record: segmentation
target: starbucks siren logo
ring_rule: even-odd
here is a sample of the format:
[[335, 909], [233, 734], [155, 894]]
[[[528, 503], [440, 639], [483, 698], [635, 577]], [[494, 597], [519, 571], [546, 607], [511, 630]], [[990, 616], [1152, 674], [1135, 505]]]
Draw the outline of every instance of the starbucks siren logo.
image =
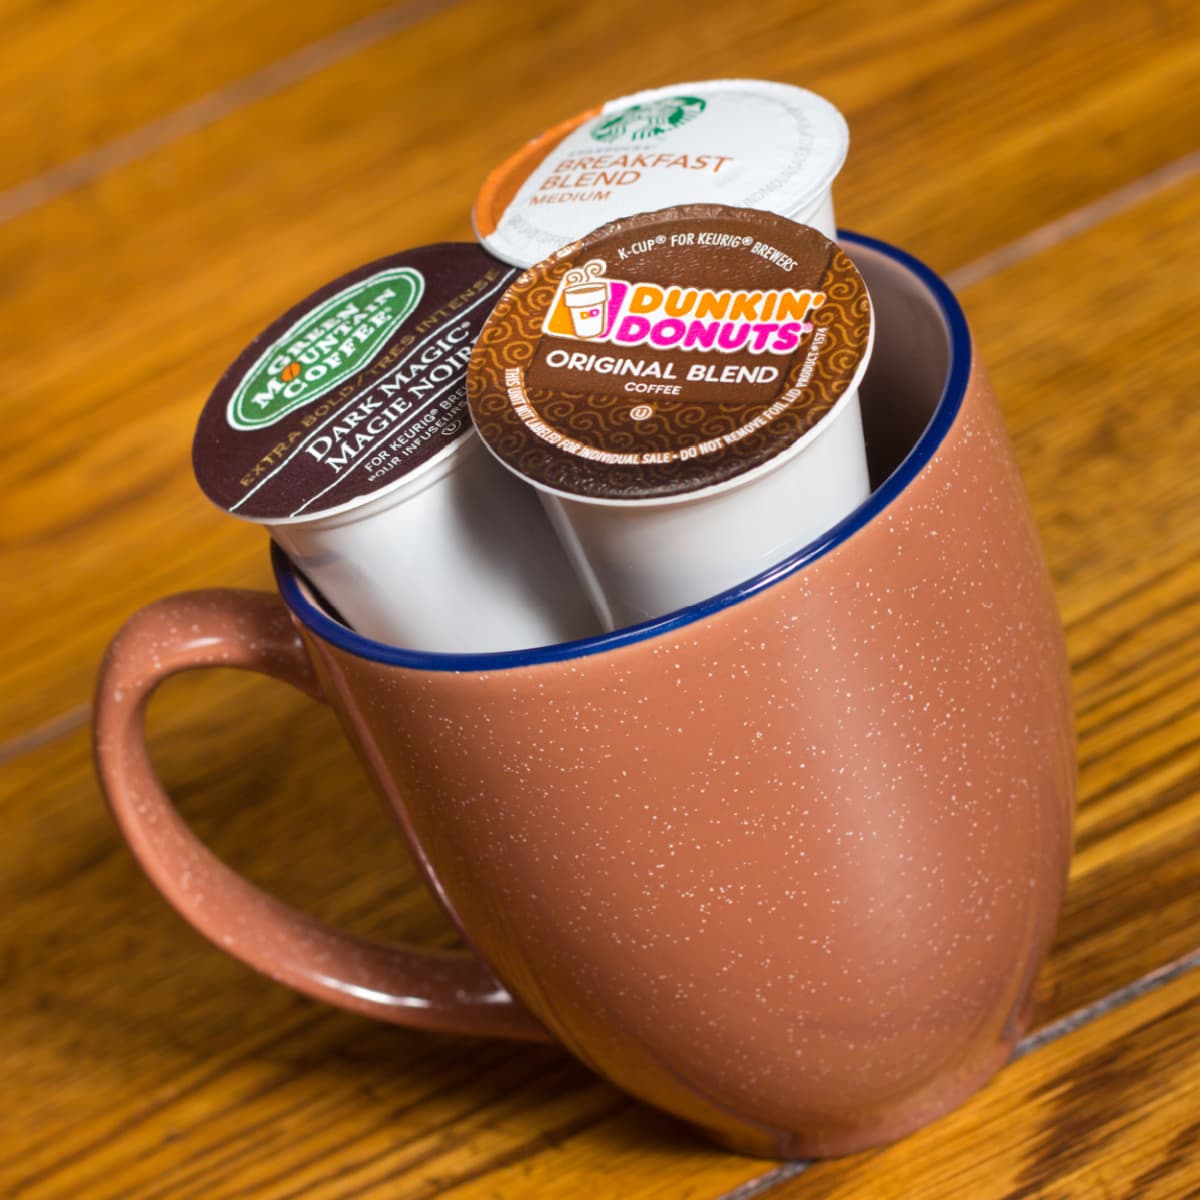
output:
[[589, 132], [594, 140], [607, 143], [625, 140], [638, 141], [658, 137], [686, 124], [698, 116], [706, 108], [706, 100], [696, 97], [678, 96], [641, 104], [636, 104], [605, 118]]
[[305, 314], [265, 350], [239, 383], [227, 407], [227, 421], [234, 429], [249, 430], [272, 425], [292, 411], [322, 397], [367, 366], [419, 303], [424, 290], [424, 276], [410, 267], [386, 269], [350, 285]]

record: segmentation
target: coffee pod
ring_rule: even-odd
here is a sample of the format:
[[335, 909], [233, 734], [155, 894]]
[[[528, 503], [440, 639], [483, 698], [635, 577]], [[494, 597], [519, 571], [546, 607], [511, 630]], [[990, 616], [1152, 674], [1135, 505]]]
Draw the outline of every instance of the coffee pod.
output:
[[465, 370], [476, 336], [513, 273], [473, 243], [425, 246], [367, 264], [322, 287], [258, 334], [221, 378], [201, 413], [193, 446], [194, 473], [209, 499], [234, 516], [262, 525], [352, 627], [376, 640], [433, 652], [506, 651], [572, 640], [595, 631], [596, 621], [537, 500], [483, 451], [467, 414]]
[[817, 538], [869, 496], [869, 484], [857, 393], [874, 340], [872, 310], [864, 282], [845, 252], [815, 229], [763, 211], [693, 204], [617, 220], [555, 253], [515, 279], [488, 318], [469, 364], [470, 414], [487, 447], [503, 465], [537, 489], [601, 621], [611, 629], [661, 615], [723, 591], [769, 568]]
[[599, 226], [619, 218], [682, 203], [713, 203], [771, 211], [836, 236], [831, 187], [848, 151], [848, 129], [840, 112], [827, 100], [803, 88], [760, 80], [709, 80], [647, 90], [612, 100], [547, 130], [491, 172], [476, 199], [473, 215], [477, 234], [489, 252], [514, 265], [528, 267]]

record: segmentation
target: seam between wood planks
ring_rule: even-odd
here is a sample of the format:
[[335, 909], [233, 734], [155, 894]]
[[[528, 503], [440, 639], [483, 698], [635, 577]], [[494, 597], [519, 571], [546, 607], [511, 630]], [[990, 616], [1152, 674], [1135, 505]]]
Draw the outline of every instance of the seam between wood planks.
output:
[[125, 166], [227, 117], [239, 109], [269, 97], [371, 47], [433, 15], [453, 7], [454, 0], [403, 0], [315, 41], [225, 86], [14, 186], [0, 193], [0, 224], [7, 223], [59, 197], [84, 186], [110, 170]]
[[[1113, 991], [1105, 996], [1062, 1017], [1023, 1038], [1009, 1060], [1010, 1064], [1051, 1044], [1125, 1005], [1177, 979], [1200, 966], [1200, 947], [1166, 965], [1156, 969]], [[809, 1160], [784, 1164], [728, 1192], [723, 1193], [715, 1200], [755, 1200], [768, 1194], [772, 1188], [800, 1175], [813, 1164]]]
[[948, 273], [945, 277], [951, 288], [957, 291], [970, 287], [1003, 270], [1085, 232], [1193, 175], [1200, 171], [1200, 151], [1193, 151], [1083, 205]]
[[74, 732], [88, 721], [92, 705], [85, 703], [76, 706], [5, 742], [0, 745], [0, 765], [38, 749]]

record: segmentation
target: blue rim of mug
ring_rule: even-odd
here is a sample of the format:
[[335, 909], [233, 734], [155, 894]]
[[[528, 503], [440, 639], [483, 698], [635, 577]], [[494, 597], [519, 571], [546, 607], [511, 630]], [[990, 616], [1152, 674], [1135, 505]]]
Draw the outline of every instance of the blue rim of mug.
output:
[[971, 343], [965, 316], [949, 286], [920, 260], [890, 244], [865, 235], [839, 230], [839, 240], [878, 252], [909, 271], [926, 286], [939, 305], [949, 336], [949, 361], [945, 385], [929, 423], [902, 462], [859, 507], [817, 539], [756, 576], [694, 604], [644, 622], [585, 639], [519, 650], [481, 653], [447, 653], [420, 651], [379, 642], [357, 633], [328, 615], [309, 599], [301, 586], [299, 573], [280, 548], [272, 543], [272, 558], [277, 586], [285, 603], [309, 630], [343, 651], [383, 664], [428, 671], [485, 672], [573, 660], [638, 643], [684, 627], [743, 601], [763, 591], [827, 554], [879, 516], [908, 486], [932, 458], [953, 425], [962, 404], [971, 367]]

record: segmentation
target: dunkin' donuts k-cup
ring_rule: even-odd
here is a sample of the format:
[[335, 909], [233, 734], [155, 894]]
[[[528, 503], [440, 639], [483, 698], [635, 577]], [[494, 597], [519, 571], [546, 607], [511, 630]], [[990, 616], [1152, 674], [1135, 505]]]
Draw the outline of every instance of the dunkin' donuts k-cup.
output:
[[468, 382], [472, 417], [487, 447], [508, 469], [537, 489], [602, 622], [609, 628], [628, 625], [704, 599], [764, 571], [822, 534], [867, 498], [870, 493], [857, 391], [873, 346], [873, 319], [865, 283], [843, 250], [815, 229], [763, 211], [694, 204], [618, 220], [559, 251], [515, 279], [488, 318], [471, 359]]
[[325, 286], [287, 312], [254, 339], [219, 381], [200, 416], [193, 447], [195, 474], [210, 499], [233, 515], [263, 525], [350, 626], [375, 640], [433, 652], [500, 652], [568, 641], [596, 631], [596, 621], [536, 497], [484, 452], [467, 415], [465, 368], [479, 329], [514, 273], [474, 244], [441, 244], [413, 249], [363, 266]]
[[840, 112], [825, 99], [806, 89], [776, 82], [734, 79], [683, 83], [627, 95], [580, 114], [543, 133], [490, 172], [475, 202], [473, 217], [478, 236], [488, 250], [508, 263], [528, 267], [600, 226], [619, 218], [683, 203], [713, 203], [771, 211], [836, 236], [831, 187], [848, 151], [848, 129]]

